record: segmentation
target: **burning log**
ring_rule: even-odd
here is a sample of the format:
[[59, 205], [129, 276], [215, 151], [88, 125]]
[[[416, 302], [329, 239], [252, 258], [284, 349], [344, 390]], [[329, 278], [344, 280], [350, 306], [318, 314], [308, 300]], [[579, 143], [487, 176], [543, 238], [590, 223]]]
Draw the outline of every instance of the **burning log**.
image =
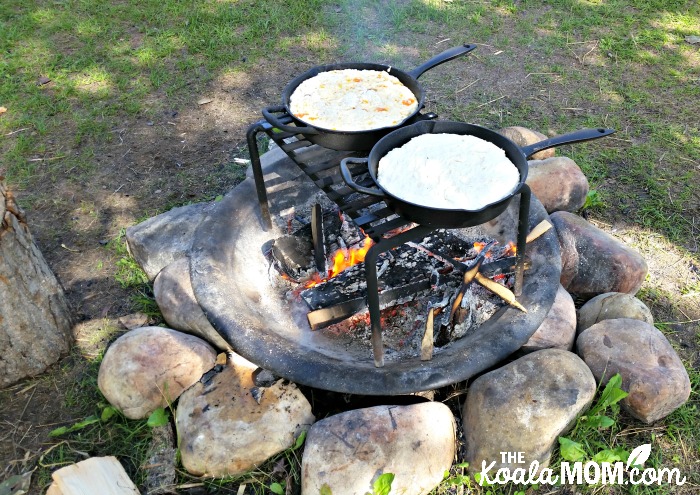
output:
[[[469, 283], [473, 280], [483, 287], [497, 295], [505, 302], [509, 305], [527, 313], [527, 309], [517, 302], [515, 294], [508, 288], [489, 278], [479, 271], [477, 266], [476, 272], [473, 277], [469, 278]], [[526, 244], [535, 240], [552, 228], [552, 224], [545, 219], [533, 228], [526, 238]], [[469, 270], [465, 271], [464, 282], [457, 297], [453, 305], [450, 318], [450, 322], [454, 314], [461, 303], [464, 292], [466, 288], [468, 278], [467, 275], [474, 269], [470, 268]], [[482, 246], [482, 250], [479, 255], [482, 259], [492, 244]], [[523, 266], [524, 270], [527, 267]]]
[[286, 235], [272, 241], [270, 248], [268, 252], [274, 262], [279, 272], [283, 273], [293, 280], [298, 280], [302, 279], [308, 275], [308, 267], [311, 256], [312, 246], [305, 238], [291, 235]]
[[[312, 330], [318, 330], [348, 318], [367, 309], [367, 303], [365, 295], [361, 290], [357, 290], [357, 297], [343, 300], [341, 294], [336, 295], [338, 302], [332, 305], [321, 306], [322, 302], [311, 295], [315, 290], [324, 284], [320, 284], [303, 292], [302, 296], [308, 304], [317, 304], [317, 309], [311, 311], [306, 315]], [[379, 295], [381, 309], [397, 304], [403, 300], [417, 295], [421, 292], [431, 288], [431, 279], [427, 277], [402, 286], [383, 290]], [[481, 271], [484, 277], [491, 277], [508, 273], [512, 273], [515, 269], [515, 257], [509, 257], [481, 266]], [[525, 270], [530, 269], [530, 263], [526, 261]], [[364, 283], [364, 278], [358, 278], [358, 283]], [[390, 262], [386, 263], [385, 267], [391, 266]], [[361, 270], [361, 266], [354, 270]]]
[[470, 267], [464, 272], [462, 284], [456, 297], [453, 303], [448, 321], [452, 321], [454, 315], [461, 303], [464, 295], [468, 287], [479, 272], [481, 265], [488, 253], [495, 243], [495, 241], [486, 244], [475, 259]]
[[[367, 309], [367, 299], [363, 296], [348, 300], [336, 305], [320, 309], [307, 313], [307, 319], [312, 330], [318, 330], [333, 324], [344, 320], [355, 314]], [[430, 288], [430, 281], [425, 279], [400, 287], [386, 290], [379, 294], [380, 308], [384, 308], [398, 304], [403, 299], [408, 298], [412, 298], [417, 294]]]
[[[404, 245], [380, 256], [381, 261], [392, 258], [381, 278], [380, 295], [387, 288], [399, 288], [409, 285], [424, 284], [428, 289], [430, 274], [435, 271], [445, 270], [446, 266], [441, 262], [423, 252], [418, 251], [408, 246]], [[302, 292], [301, 296], [310, 308], [314, 310], [338, 305], [356, 299], [364, 299], [366, 294], [366, 282], [363, 262], [346, 269], [337, 275]]]

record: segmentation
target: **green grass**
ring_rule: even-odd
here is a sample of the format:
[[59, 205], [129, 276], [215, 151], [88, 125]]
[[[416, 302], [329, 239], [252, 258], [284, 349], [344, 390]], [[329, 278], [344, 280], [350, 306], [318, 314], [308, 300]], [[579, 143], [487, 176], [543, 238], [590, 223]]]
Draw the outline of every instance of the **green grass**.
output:
[[[72, 373], [79, 370], [75, 379], [70, 381], [67, 389], [63, 395], [64, 406], [70, 408], [74, 413], [73, 420], [56, 424], [52, 445], [46, 448], [38, 459], [37, 468], [32, 485], [46, 489], [51, 482], [51, 472], [66, 465], [81, 461], [90, 456], [117, 456], [127, 472], [136, 483], [143, 483], [145, 474], [142, 468], [146, 459], [151, 437], [151, 429], [147, 425], [145, 420], [137, 421], [128, 419], [119, 413], [111, 415], [105, 413], [105, 409], [112, 409], [97, 388], [97, 374], [102, 356], [86, 362], [74, 352], [69, 363], [73, 368]], [[72, 429], [74, 430], [61, 434], [59, 428]]]
[[[523, 43], [528, 46], [523, 62], [530, 73], [557, 74], [557, 79], [546, 81], [561, 96], [568, 96], [568, 106], [590, 108], [586, 116], [563, 111], [540, 112], [524, 101], [505, 99], [498, 103], [503, 110], [498, 120], [481, 104], [502, 95], [489, 92], [466, 106], [437, 102], [438, 112], [443, 118], [453, 118], [495, 126], [524, 125], [536, 129], [558, 128], [564, 131], [587, 126], [598, 127], [603, 123], [618, 130], [617, 139], [595, 147], [567, 148], [565, 152], [579, 163], [606, 204], [629, 203], [625, 216], [632, 223], [660, 232], [679, 245], [697, 234], [686, 220], [699, 210], [697, 195], [700, 171], [700, 128], [695, 117], [700, 111], [700, 87], [697, 83], [700, 58], [697, 47], [684, 41], [685, 36], [696, 34], [700, 19], [700, 4], [693, 1], [646, 0], [639, 3], [620, 0], [604, 1], [556, 0], [543, 4], [535, 1], [447, 2], [413, 0], [392, 13], [395, 25], [422, 34], [428, 26], [439, 26], [441, 38], [480, 40], [491, 37], [491, 44], [504, 51]], [[590, 65], [571, 64], [573, 59], [583, 60], [585, 52], [571, 57], [576, 46], [585, 46], [601, 62]], [[606, 165], [612, 161], [620, 165], [613, 171]], [[617, 182], [636, 186], [617, 188]], [[605, 213], [614, 217], [614, 209]], [[645, 193], [640, 197], [634, 189]]]
[[[9, 110], [0, 120], [0, 135], [29, 127], [15, 137], [0, 144], [8, 180], [23, 186], [30, 184], [37, 172], [38, 162], [27, 163], [28, 158], [55, 157], [61, 155], [61, 145], [46, 143], [52, 134], [69, 132], [72, 136], [71, 146], [82, 146], [95, 142], [104, 144], [115, 138], [110, 132], [121, 119], [138, 116], [147, 118], [158, 113], [162, 104], [150, 96], [159, 91], [169, 97], [183, 96], [183, 92], [200, 90], [219, 71], [244, 71], [268, 50], [285, 57], [297, 44], [313, 49], [323, 45], [324, 28], [317, 23], [321, 0], [305, 0], [297, 2], [219, 2], [215, 1], [183, 2], [173, 0], [111, 3], [82, 0], [24, 2], [20, 0], [8, 0], [0, 5], [0, 103]], [[51, 79], [49, 85], [36, 85], [40, 77]], [[57, 166], [69, 166], [72, 160], [62, 160]]]

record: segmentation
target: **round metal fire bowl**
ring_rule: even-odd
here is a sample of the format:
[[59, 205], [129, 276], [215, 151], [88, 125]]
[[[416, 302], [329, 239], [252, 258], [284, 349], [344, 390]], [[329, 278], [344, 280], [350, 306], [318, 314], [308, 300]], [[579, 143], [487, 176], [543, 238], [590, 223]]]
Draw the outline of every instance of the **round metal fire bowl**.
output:
[[[280, 232], [263, 232], [254, 181], [250, 177], [233, 189], [202, 222], [196, 232], [190, 258], [190, 273], [195, 296], [211, 323], [236, 352], [255, 364], [293, 382], [330, 391], [366, 395], [396, 395], [434, 389], [465, 380], [501, 362], [525, 344], [542, 322], [553, 303], [559, 284], [561, 265], [557, 235], [552, 229], [528, 246], [527, 254], [532, 266], [525, 274], [523, 293], [518, 299], [528, 310], [528, 314], [509, 307], [501, 309], [482, 325], [462, 338], [436, 350], [431, 361], [421, 361], [419, 356], [399, 359], [387, 351], [385, 367], [375, 368], [371, 346], [354, 344], [348, 339], [332, 335], [324, 330], [311, 331], [306, 320], [303, 302], [291, 303], [278, 296], [271, 285], [268, 267], [261, 248], [266, 241], [280, 236]], [[279, 211], [299, 198], [307, 198], [318, 191], [290, 160], [276, 160], [264, 169], [266, 178], [275, 177], [285, 190], [269, 193], [272, 211]], [[533, 195], [530, 210], [530, 229], [549, 216]], [[506, 223], [498, 218], [490, 223], [496, 231]], [[515, 240], [515, 226], [506, 229]]]

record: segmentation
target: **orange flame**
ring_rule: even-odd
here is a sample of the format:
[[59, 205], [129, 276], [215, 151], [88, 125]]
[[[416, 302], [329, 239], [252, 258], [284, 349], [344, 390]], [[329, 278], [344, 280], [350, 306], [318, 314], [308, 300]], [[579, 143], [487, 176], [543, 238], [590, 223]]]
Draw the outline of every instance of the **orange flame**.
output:
[[[486, 247], [488, 243], [482, 242], [474, 242], [473, 244], [473, 248], [475, 249], [477, 253], [479, 253]], [[490, 260], [492, 256], [491, 252], [488, 252], [485, 257]]]
[[367, 235], [364, 240], [361, 247], [347, 250], [347, 256], [343, 249], [340, 249], [333, 254], [333, 265], [329, 272], [328, 278], [334, 277], [346, 269], [359, 263], [364, 261], [366, 254], [374, 243]]
[[325, 280], [316, 272], [314, 274], [313, 272], [311, 279], [310, 279], [304, 284], [304, 288], [308, 288], [313, 287], [317, 285]]
[[506, 256], [515, 256], [517, 251], [515, 243], [514, 244], [511, 240], [506, 246], [503, 255]]
[[339, 249], [332, 255], [333, 263], [331, 268], [329, 269], [327, 277], [323, 278], [317, 273], [314, 273], [311, 279], [305, 283], [305, 288], [309, 288], [336, 276], [346, 269], [359, 263], [364, 261], [367, 253], [374, 243], [367, 235], [359, 248]]

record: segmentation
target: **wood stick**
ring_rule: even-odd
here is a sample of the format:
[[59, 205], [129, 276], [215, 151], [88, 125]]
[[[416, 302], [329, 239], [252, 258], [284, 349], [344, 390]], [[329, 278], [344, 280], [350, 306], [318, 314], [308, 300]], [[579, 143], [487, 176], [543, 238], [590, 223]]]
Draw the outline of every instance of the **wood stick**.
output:
[[425, 332], [421, 344], [421, 361], [428, 361], [432, 359], [434, 348], [433, 338], [434, 316], [434, 308], [429, 308], [426, 324]]
[[483, 287], [497, 295], [509, 305], [527, 313], [527, 310], [521, 304], [517, 302], [515, 296], [511, 290], [492, 280], [487, 278], [478, 272], [474, 280]]
[[543, 220], [537, 225], [533, 228], [531, 232], [527, 235], [526, 239], [526, 243], [529, 243], [533, 241], [538, 238], [552, 228], [552, 224], [547, 220]]

